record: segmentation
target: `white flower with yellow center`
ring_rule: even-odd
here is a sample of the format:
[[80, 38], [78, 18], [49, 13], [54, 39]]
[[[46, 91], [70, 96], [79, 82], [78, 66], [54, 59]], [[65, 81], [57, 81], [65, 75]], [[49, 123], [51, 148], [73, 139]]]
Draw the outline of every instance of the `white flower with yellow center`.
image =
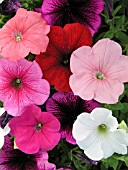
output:
[[4, 127], [4, 128], [3, 130], [0, 126], [0, 147], [1, 149], [4, 144], [4, 136], [5, 136], [10, 132], [10, 128], [8, 124]]
[[128, 135], [125, 130], [121, 129], [117, 129], [118, 127], [118, 123], [116, 118], [112, 116], [112, 112], [110, 110], [103, 108], [96, 108], [90, 113], [81, 113], [77, 118], [73, 125], [73, 136], [76, 140], [77, 143], [80, 148], [84, 150], [84, 152], [90, 159], [95, 160], [100, 160], [103, 158], [107, 158], [111, 156], [114, 152], [120, 154], [127, 154], [128, 139]]

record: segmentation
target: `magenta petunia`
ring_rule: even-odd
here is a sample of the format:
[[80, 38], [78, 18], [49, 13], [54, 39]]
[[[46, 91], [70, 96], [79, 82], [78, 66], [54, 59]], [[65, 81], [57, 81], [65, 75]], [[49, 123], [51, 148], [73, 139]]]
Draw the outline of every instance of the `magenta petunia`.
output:
[[[102, 11], [104, 7], [104, 4], [102, 0], [44, 0], [41, 9], [42, 15], [45, 20], [51, 25], [60, 26], [64, 27], [66, 24], [70, 23], [74, 23], [78, 22], [85, 25], [88, 29], [89, 28], [92, 34], [92, 35], [96, 32], [97, 32], [101, 24], [101, 19], [99, 15]], [[40, 12], [40, 10], [38, 9], [36, 10]]]
[[39, 13], [31, 11], [27, 11], [26, 9], [20, 8], [17, 11], [16, 15], [12, 18], [4, 25], [0, 31], [0, 54], [3, 58], [7, 58], [14, 61], [18, 60], [18, 59], [26, 57], [29, 53], [30, 52], [34, 54], [40, 54], [40, 52], [45, 52], [48, 44], [49, 40], [47, 36], [50, 30], [50, 26], [46, 24], [46, 21], [44, 21]]
[[35, 105], [30, 105], [25, 108], [21, 116], [12, 118], [9, 123], [11, 130], [10, 134], [16, 137], [16, 144], [18, 148], [22, 151], [26, 153], [31, 154], [35, 153], [39, 151], [39, 149], [42, 149], [43, 152], [51, 150], [57, 145], [60, 139], [60, 134], [59, 132], [60, 128], [60, 124], [58, 120], [55, 116], [50, 113], [46, 112], [42, 112], [40, 108]]
[[1, 59], [0, 62], [0, 101], [4, 102], [4, 107], [5, 109], [8, 113], [9, 114], [13, 116], [17, 116], [21, 114], [22, 109], [26, 106], [33, 104], [41, 105], [42, 104], [46, 101], [49, 95], [50, 91], [50, 86], [48, 82], [44, 79], [42, 79], [42, 72], [39, 66], [36, 61], [30, 62], [25, 59], [22, 59], [15, 62], [10, 61], [6, 59]]
[[75, 95], [79, 95], [82, 99], [87, 100], [91, 100], [92, 98], [102, 103], [113, 104], [117, 102], [120, 95], [123, 93], [124, 89], [124, 82], [128, 82], [128, 76], [126, 76], [128, 73], [128, 57], [122, 55], [122, 51], [121, 46], [117, 43], [109, 39], [103, 39], [99, 41], [92, 47], [93, 48], [86, 46], [80, 47], [80, 48], [73, 52], [72, 57], [71, 55], [70, 65], [72, 73], [73, 73], [70, 78], [70, 86]]

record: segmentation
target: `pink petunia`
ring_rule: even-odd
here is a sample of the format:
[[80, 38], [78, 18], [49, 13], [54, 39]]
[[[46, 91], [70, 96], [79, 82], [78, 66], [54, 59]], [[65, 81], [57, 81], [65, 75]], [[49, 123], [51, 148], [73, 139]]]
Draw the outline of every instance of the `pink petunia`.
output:
[[44, 103], [47, 99], [49, 95], [50, 91], [50, 86], [48, 82], [44, 79], [42, 79], [42, 72], [39, 66], [36, 61], [30, 62], [25, 59], [22, 59], [15, 62], [10, 61], [6, 59], [1, 59], [0, 62], [0, 101], [4, 102], [4, 107], [5, 109], [8, 113], [9, 114], [13, 116], [19, 116], [23, 108], [31, 104], [35, 104], [40, 105]]
[[73, 73], [70, 78], [70, 86], [75, 95], [77, 95], [86, 100], [91, 100], [92, 98], [102, 103], [112, 104], [118, 102], [118, 100], [119, 96], [123, 93], [124, 89], [124, 85], [123, 84], [124, 82], [128, 82], [128, 57], [122, 55], [122, 51], [121, 46], [117, 43], [109, 39], [103, 39], [99, 41], [92, 47], [93, 48], [86, 46], [81, 47], [72, 53], [70, 64], [72, 73]]
[[46, 24], [46, 22], [42, 19], [41, 14], [31, 11], [27, 11], [26, 9], [20, 8], [17, 11], [16, 15], [6, 23], [0, 31], [0, 54], [3, 58], [7, 58], [10, 60], [15, 61], [21, 58], [22, 58], [26, 57], [29, 53], [30, 52], [34, 54], [40, 54], [40, 52], [45, 52], [48, 44], [49, 40], [47, 36], [50, 30], [50, 26]]
[[55, 116], [50, 113], [46, 112], [42, 112], [40, 108], [34, 105], [30, 105], [25, 108], [21, 116], [12, 118], [10, 122], [9, 123], [11, 130], [10, 134], [16, 137], [16, 144], [18, 148], [22, 151], [26, 153], [31, 154], [35, 153], [39, 151], [39, 149], [42, 149], [43, 152], [50, 150], [52, 150], [58, 143], [60, 139], [60, 134], [59, 132], [60, 128], [60, 124], [58, 120]]

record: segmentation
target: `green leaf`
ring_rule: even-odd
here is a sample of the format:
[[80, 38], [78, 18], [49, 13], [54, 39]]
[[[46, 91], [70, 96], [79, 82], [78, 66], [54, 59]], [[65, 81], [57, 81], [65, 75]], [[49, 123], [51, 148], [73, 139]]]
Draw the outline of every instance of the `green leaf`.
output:
[[117, 37], [121, 42], [123, 45], [127, 45], [128, 43], [128, 35], [123, 32], [119, 31], [117, 31], [115, 37], [116, 35], [116, 39]]
[[123, 113], [127, 113], [128, 111], [128, 103], [122, 103], [124, 108], [120, 111]]
[[112, 31], [108, 31], [104, 36], [104, 38], [108, 38], [112, 39], [114, 37], [114, 33]]
[[102, 159], [104, 160], [102, 161], [105, 167], [107, 168], [111, 167], [115, 170], [117, 170], [118, 163], [118, 159], [115, 159], [114, 157], [110, 157], [106, 159]]
[[113, 157], [114, 158], [121, 161], [125, 162], [125, 163], [128, 168], [128, 155], [124, 155], [114, 154]]
[[124, 107], [122, 103], [121, 102], [117, 102], [119, 103], [113, 104], [108, 105], [110, 106], [110, 110], [120, 110], [124, 109]]
[[118, 5], [120, 6], [116, 6], [118, 7], [113, 11], [112, 16], [115, 16], [122, 7], [122, 5]]
[[124, 25], [125, 21], [125, 15], [124, 15], [120, 16], [120, 17], [116, 23], [116, 27], [118, 28]]

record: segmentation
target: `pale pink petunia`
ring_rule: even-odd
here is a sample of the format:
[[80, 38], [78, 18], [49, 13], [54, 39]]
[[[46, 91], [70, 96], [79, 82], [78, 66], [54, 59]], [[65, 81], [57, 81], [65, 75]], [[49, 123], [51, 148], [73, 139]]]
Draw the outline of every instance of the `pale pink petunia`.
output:
[[0, 101], [4, 102], [4, 107], [5, 109], [8, 113], [9, 114], [13, 116], [19, 116], [26, 105], [27, 106], [33, 104], [41, 105], [42, 104], [46, 101], [49, 95], [50, 91], [50, 86], [48, 82], [44, 79], [42, 79], [42, 72], [39, 66], [36, 61], [31, 62], [26, 60], [27, 59], [22, 59], [15, 62], [7, 60], [8, 59], [1, 59], [0, 62]]
[[102, 103], [113, 104], [117, 102], [119, 97], [123, 92], [124, 91], [124, 87], [123, 83], [128, 82], [128, 57], [122, 55], [122, 51], [121, 46], [117, 43], [109, 39], [103, 39], [99, 41], [92, 47], [93, 48], [86, 46], [81, 47], [72, 53], [70, 64], [72, 73], [73, 73], [70, 78], [70, 86], [75, 95], [77, 95], [86, 100], [91, 100], [92, 98]]
[[30, 52], [34, 54], [40, 54], [40, 52], [45, 52], [48, 44], [49, 40], [47, 36], [50, 30], [50, 26], [46, 24], [46, 22], [42, 19], [41, 14], [31, 11], [27, 11], [26, 9], [20, 8], [17, 11], [16, 15], [12, 18], [4, 25], [0, 31], [0, 54], [3, 58], [7, 58], [10, 60], [15, 61], [21, 58], [22, 58], [26, 57], [29, 53]]
[[42, 112], [40, 108], [35, 105], [30, 105], [25, 108], [20, 116], [12, 118], [10, 122], [9, 123], [11, 130], [10, 134], [16, 137], [16, 144], [19, 149], [24, 152], [28, 154], [30, 154], [37, 153], [41, 148], [43, 152], [45, 152], [51, 150], [57, 145], [60, 139], [60, 132], [59, 134], [60, 127], [60, 123], [56, 117], [50, 113], [46, 112]]

